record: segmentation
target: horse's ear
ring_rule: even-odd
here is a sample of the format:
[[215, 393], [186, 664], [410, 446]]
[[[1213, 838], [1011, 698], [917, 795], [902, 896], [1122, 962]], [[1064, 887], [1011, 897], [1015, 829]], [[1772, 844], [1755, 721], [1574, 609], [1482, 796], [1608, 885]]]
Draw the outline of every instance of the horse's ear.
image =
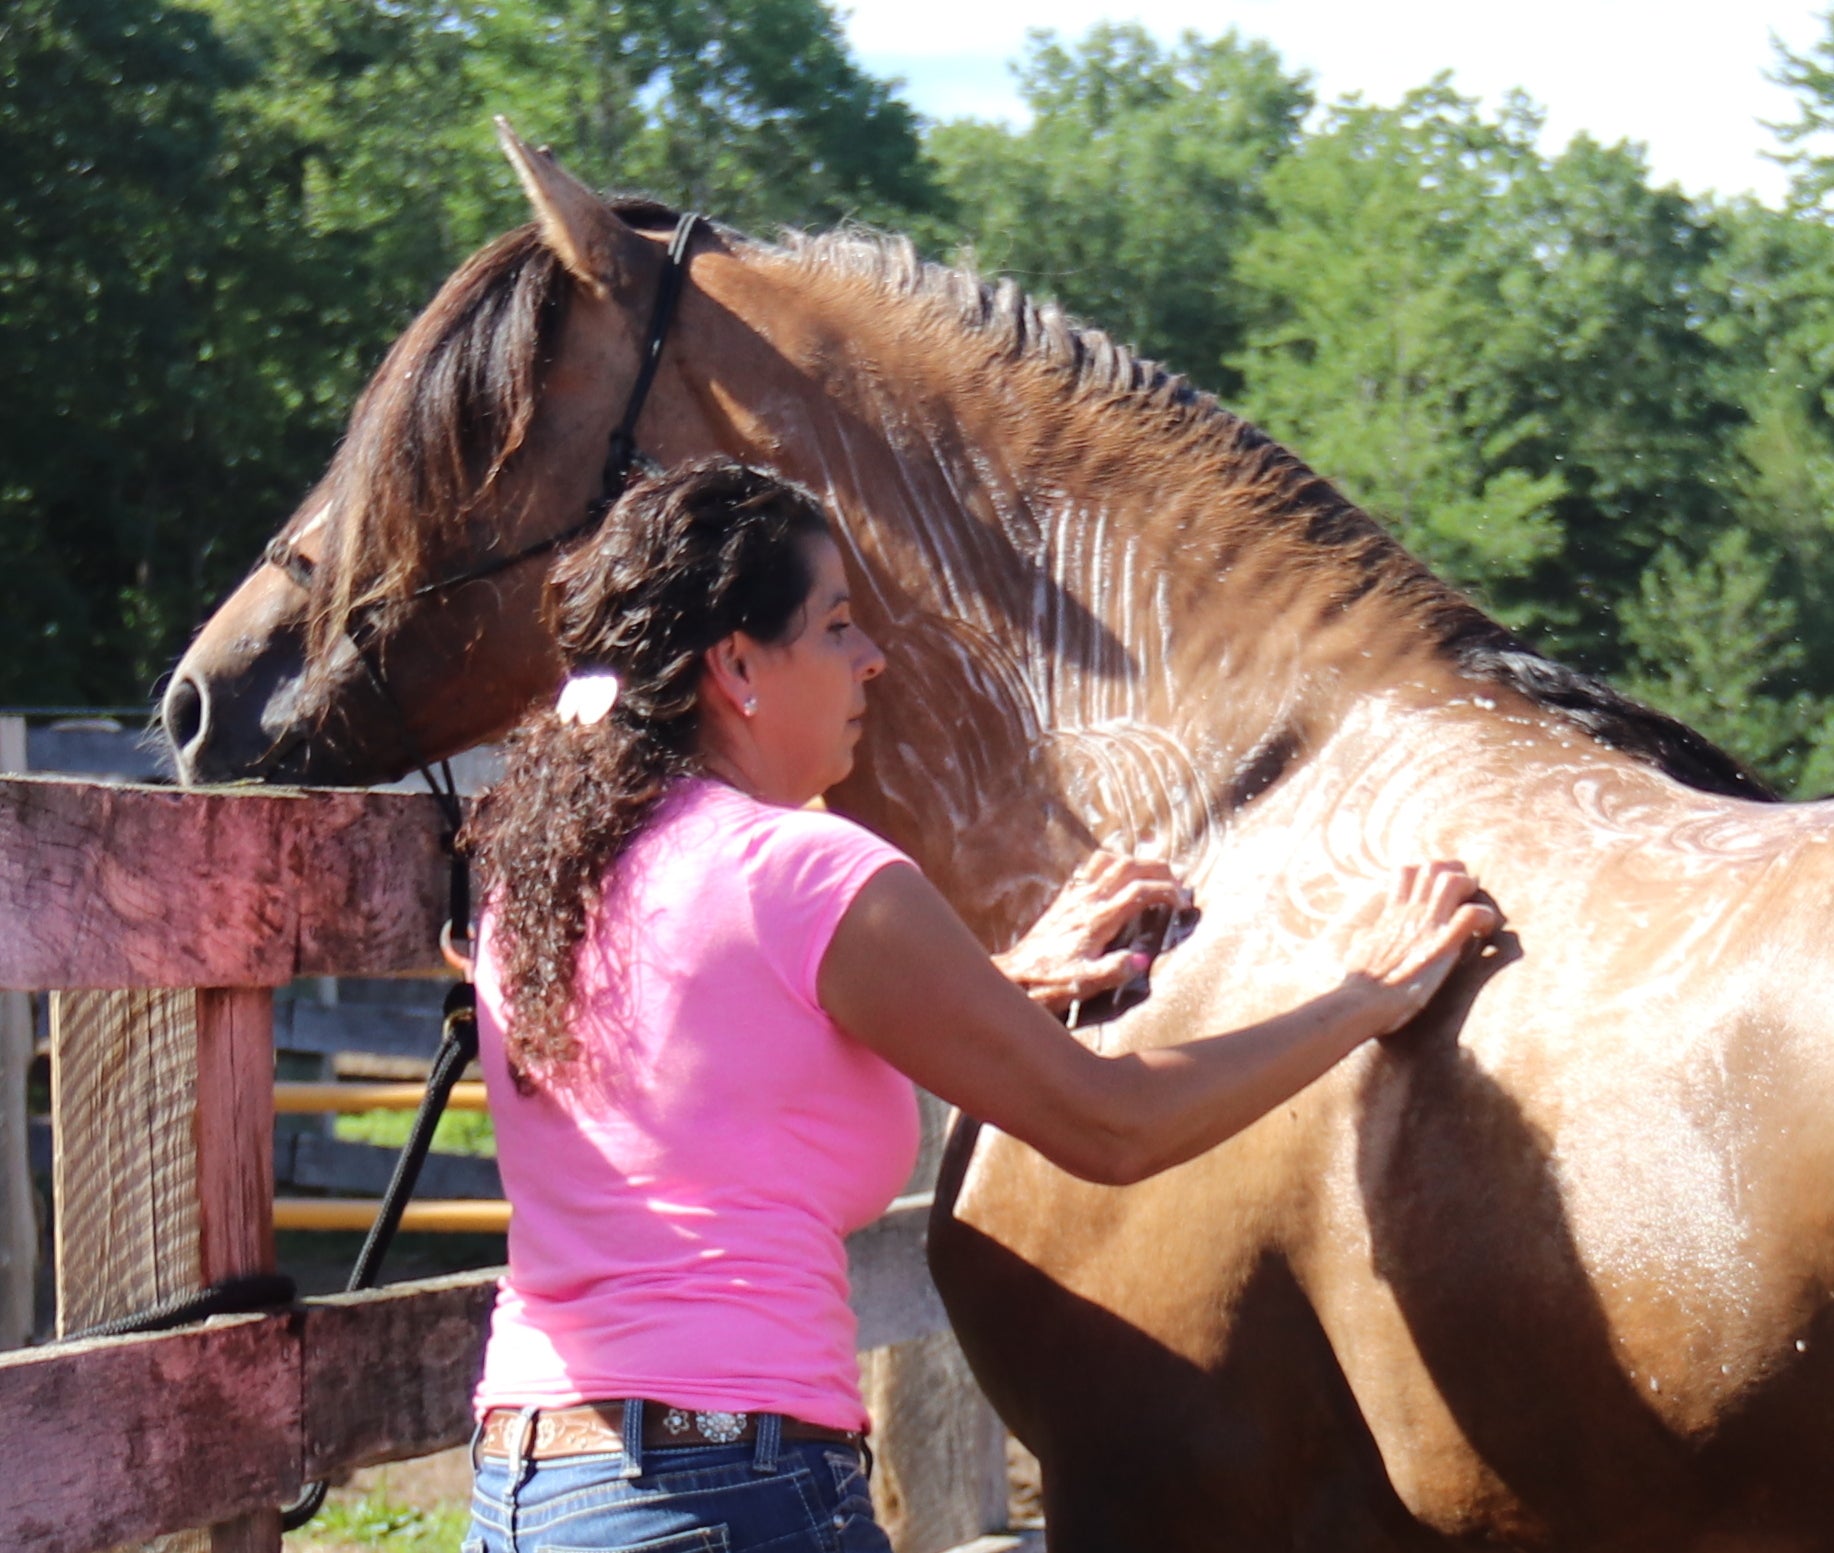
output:
[[605, 297], [625, 265], [625, 256], [636, 239], [599, 196], [560, 165], [546, 148], [531, 148], [517, 135], [504, 116], [495, 118], [498, 139], [525, 190], [542, 230], [543, 240], [571, 274], [597, 297]]

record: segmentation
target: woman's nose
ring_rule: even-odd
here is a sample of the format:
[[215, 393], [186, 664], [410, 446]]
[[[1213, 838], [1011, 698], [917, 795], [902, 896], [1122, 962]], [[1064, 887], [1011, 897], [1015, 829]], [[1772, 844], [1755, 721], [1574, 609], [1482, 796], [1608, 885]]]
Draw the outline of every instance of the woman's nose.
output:
[[885, 668], [885, 657], [875, 641], [861, 631], [860, 635], [862, 659], [859, 669], [859, 676], [862, 681], [870, 680], [879, 676]]

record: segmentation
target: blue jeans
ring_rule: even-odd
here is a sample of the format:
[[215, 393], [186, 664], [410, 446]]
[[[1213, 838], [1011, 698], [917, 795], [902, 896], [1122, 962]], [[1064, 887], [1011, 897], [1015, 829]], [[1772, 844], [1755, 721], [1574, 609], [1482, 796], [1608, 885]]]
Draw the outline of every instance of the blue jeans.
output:
[[860, 1454], [839, 1442], [780, 1441], [775, 1415], [761, 1415], [759, 1437], [752, 1444], [637, 1447], [638, 1460], [630, 1461], [619, 1451], [528, 1461], [476, 1456], [472, 1519], [461, 1553], [766, 1553], [890, 1553], [890, 1542], [875, 1520]]

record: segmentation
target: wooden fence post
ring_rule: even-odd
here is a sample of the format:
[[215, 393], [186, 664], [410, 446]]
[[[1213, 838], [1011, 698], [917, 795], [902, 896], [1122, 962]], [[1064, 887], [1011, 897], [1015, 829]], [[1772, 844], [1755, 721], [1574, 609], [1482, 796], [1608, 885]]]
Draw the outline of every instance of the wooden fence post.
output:
[[[26, 1084], [33, 1046], [33, 1020], [29, 995], [24, 991], [0, 990], [0, 1351], [24, 1346], [33, 1335], [39, 1232], [28, 1161]], [[0, 716], [0, 774], [23, 774], [27, 769], [25, 719], [19, 716]]]
[[[868, 1409], [873, 1418], [876, 1462], [873, 1486], [875, 1506], [897, 1553], [940, 1553], [1007, 1526], [1005, 1430], [973, 1378], [956, 1338], [945, 1326], [916, 1339], [862, 1355], [862, 1385]], [[951, 1112], [939, 1099], [923, 1093], [924, 1147], [910, 1190], [932, 1191]]]
[[[52, 1036], [58, 1331], [63, 1335], [238, 1274], [272, 1271], [272, 993], [267, 990], [152, 990], [54, 994]], [[176, 1534], [154, 1544], [164, 1553], [280, 1553], [279, 1512], [262, 1509], [205, 1531]]]

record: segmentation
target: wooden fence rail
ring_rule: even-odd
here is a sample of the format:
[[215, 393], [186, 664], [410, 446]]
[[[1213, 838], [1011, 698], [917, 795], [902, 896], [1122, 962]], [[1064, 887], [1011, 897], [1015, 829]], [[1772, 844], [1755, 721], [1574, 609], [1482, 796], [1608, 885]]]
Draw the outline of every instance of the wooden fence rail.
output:
[[[222, 1318], [177, 1333], [94, 1340], [0, 1356], [0, 1411], [11, 1440], [0, 1484], [0, 1547], [78, 1553], [224, 1519], [294, 1498], [305, 1482], [374, 1463], [416, 1456], [463, 1442], [471, 1431], [469, 1404], [497, 1269], [351, 1295], [308, 1300], [281, 1314]], [[926, 1198], [909, 1198], [849, 1243], [862, 1347], [899, 1344], [938, 1330], [943, 1316], [921, 1268]]]
[[[273, 1270], [273, 989], [299, 976], [386, 975], [429, 970], [446, 899], [439, 812], [425, 795], [252, 789], [193, 792], [52, 778], [0, 778], [0, 989], [50, 991], [59, 1332], [79, 1329], [231, 1276]], [[226, 1318], [177, 1333], [76, 1343], [0, 1356], [0, 1419], [11, 1441], [0, 1477], [0, 1547], [75, 1553], [165, 1534], [165, 1553], [279, 1553], [278, 1505], [314, 1476], [419, 1454], [463, 1440], [492, 1273], [303, 1303], [279, 1314]], [[908, 1199], [849, 1242], [862, 1349], [926, 1338], [947, 1328], [922, 1258], [923, 1198]], [[984, 1473], [967, 1536], [988, 1529]], [[978, 1422], [966, 1431], [983, 1463], [991, 1437]]]

